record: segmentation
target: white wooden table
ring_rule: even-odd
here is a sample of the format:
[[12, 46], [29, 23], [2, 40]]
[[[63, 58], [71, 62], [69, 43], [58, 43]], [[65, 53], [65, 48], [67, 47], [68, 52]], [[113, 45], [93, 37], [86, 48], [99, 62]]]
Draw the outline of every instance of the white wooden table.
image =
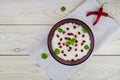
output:
[[[0, 0], [0, 80], [51, 80], [48, 76], [44, 71], [44, 70], [37, 66], [34, 60], [25, 52], [27, 48], [31, 46], [34, 42], [38, 41], [39, 36], [41, 32], [45, 32], [52, 27], [53, 24], [62, 19], [68, 14], [76, 8], [77, 8], [77, 6], [81, 4], [83, 0]], [[85, 64], [84, 68], [83, 68], [76, 72], [75, 76], [71, 76], [71, 80], [99, 80], [120, 80], [120, 33], [119, 33], [111, 40], [113, 41], [106, 42], [96, 54]], [[115, 19], [120, 25], [120, 1], [116, 0], [111, 6], [107, 7], [105, 7], [111, 16], [115, 18]], [[60, 10], [61, 6], [65, 6], [66, 7], [66, 11], [65, 12], [61, 12]]]

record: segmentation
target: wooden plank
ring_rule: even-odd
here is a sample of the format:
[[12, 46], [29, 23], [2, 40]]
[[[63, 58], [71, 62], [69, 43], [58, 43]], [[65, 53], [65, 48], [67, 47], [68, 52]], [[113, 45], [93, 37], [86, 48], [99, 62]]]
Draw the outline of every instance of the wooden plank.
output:
[[[51, 0], [53, 1], [47, 0], [14, 0], [8, 1], [10, 0], [3, 0], [5, 1], [0, 1], [0, 24], [52, 24], [58, 21], [59, 20], [63, 19], [63, 17], [64, 17], [69, 13], [75, 8], [83, 2], [81, 1], [85, 1], [83, 0], [63, 0], [65, 1], [59, 0]], [[66, 11], [65, 12], [61, 12], [61, 10], [60, 10], [62, 6], [65, 6], [66, 7]]]
[[[29, 56], [0, 56], [0, 79], [3, 80], [17, 80], [15, 79], [22, 80], [50, 80], [50, 76], [49, 78], [46, 72], [45, 74], [45, 71], [41, 68], [37, 67], [35, 63], [31, 57]], [[90, 58], [86, 63], [82, 65], [78, 71], [72, 76], [71, 76], [70, 80], [89, 80], [87, 79], [92, 80], [119, 80], [120, 78], [120, 56], [94, 56]]]
[[0, 67], [0, 79], [3, 80], [9, 80], [7, 79], [12, 80], [16, 80], [14, 79], [23, 80], [21, 79], [26, 80], [44, 80], [42, 79], [48, 80], [49, 77], [47, 75], [44, 71], [44, 70], [38, 67], [37, 66], [37, 65], [34, 61], [30, 56], [0, 56], [0, 64], [1, 62]]
[[4, 54], [5, 56], [5, 54], [12, 55], [16, 54], [20, 55], [19, 54], [21, 55], [26, 54], [25, 51], [27, 48], [31, 46], [34, 42], [38, 41], [41, 35], [47, 31], [48, 32], [50, 28], [50, 26], [38, 25], [0, 25], [0, 46], [1, 44], [0, 49], [0, 54]]
[[[58, 21], [62, 19], [67, 15], [79, 5], [85, 0], [63, 0], [65, 1], [59, 0], [51, 0], [53, 1], [45, 0], [14, 0], [8, 1], [10, 0], [5, 0], [0, 2], [0, 24], [54, 24]], [[120, 23], [119, 20], [120, 22], [120, 18], [119, 15], [120, 17], [119, 11], [120, 13], [120, 7], [119, 9], [120, 5], [119, 6], [120, 2], [119, 0], [111, 0], [112, 2], [112, 3], [105, 5], [105, 9], [110, 15], [111, 16], [116, 19], [117, 22]], [[66, 11], [65, 12], [61, 12], [60, 9], [63, 5], [64, 6], [66, 7]], [[97, 0], [102, 4], [105, 1], [103, 0], [99, 0], [101, 1]]]
[[110, 16], [114, 19], [120, 24], [120, 13], [119, 15], [120, 11], [120, 7], [119, 3], [120, 5], [120, 0], [110, 0], [112, 1], [108, 4], [105, 4], [104, 6], [104, 10], [109, 13]]
[[76, 73], [70, 80], [120, 80], [120, 56], [95, 56], [91, 58], [87, 63], [82, 66], [81, 67]]
[[[53, 25], [0, 25], [0, 55], [26, 55], [27, 53], [25, 52], [27, 48], [28, 48], [34, 43], [37, 41], [38, 41], [42, 38], [40, 36], [44, 37], [43, 36], [43, 34], [49, 31], [52, 26]], [[119, 34], [120, 34], [119, 32], [112, 40], [113, 41], [106, 42], [105, 45], [103, 45], [100, 49], [100, 50], [96, 51], [98, 52], [94, 54], [97, 55], [120, 55], [120, 38]]]

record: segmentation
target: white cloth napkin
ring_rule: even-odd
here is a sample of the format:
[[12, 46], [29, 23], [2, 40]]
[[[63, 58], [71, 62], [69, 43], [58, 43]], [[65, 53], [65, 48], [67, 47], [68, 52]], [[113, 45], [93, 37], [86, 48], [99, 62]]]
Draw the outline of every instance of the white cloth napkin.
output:
[[[99, 3], [95, 0], [86, 0], [83, 4], [79, 6], [76, 10], [67, 16], [66, 18], [75, 18], [80, 20], [86, 23], [91, 29], [94, 35], [95, 41], [95, 45], [94, 52], [98, 50], [98, 49], [105, 40], [111, 37], [113, 37], [114, 34], [120, 30], [120, 26], [113, 20], [111, 18], [103, 17], [101, 19], [98, 24], [94, 27], [93, 28], [93, 23], [96, 17], [94, 15], [89, 17], [86, 17], [86, 13], [90, 11], [93, 11], [98, 10], [99, 6], [100, 7]], [[28, 49], [28, 54], [29, 52], [31, 56], [36, 60], [39, 65], [40, 66], [46, 71], [51, 78], [53, 80], [67, 80], [73, 75], [76, 70], [81, 67], [81, 64], [74, 66], [67, 66], [62, 64], [58, 62], [50, 55], [47, 45], [47, 40], [48, 32], [47, 34], [41, 35], [40, 40], [40, 41], [35, 43], [32, 47]], [[45, 60], [40, 58], [41, 53], [43, 53], [43, 52], [48, 54], [48, 58], [46, 59]]]

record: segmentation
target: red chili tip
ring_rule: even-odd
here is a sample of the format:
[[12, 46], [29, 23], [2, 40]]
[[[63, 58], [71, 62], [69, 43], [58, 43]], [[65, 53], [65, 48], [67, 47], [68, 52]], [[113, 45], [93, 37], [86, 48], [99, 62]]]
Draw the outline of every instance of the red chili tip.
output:
[[96, 11], [91, 11], [93, 12], [89, 12], [85, 15], [88, 16], [93, 15], [97, 15], [99, 13]]
[[96, 23], [94, 21], [93, 26], [94, 26], [98, 23]]

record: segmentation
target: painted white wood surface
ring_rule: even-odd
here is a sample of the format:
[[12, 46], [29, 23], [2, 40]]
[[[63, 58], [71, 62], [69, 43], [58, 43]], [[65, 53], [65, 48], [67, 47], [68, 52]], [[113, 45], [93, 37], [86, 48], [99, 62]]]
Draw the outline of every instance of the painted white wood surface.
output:
[[[35, 62], [33, 60], [30, 56], [0, 56], [0, 80], [17, 80], [15, 79], [20, 80], [50, 80], [50, 77], [48, 77], [47, 73], [42, 69], [36, 66]], [[120, 80], [120, 57], [118, 56], [92, 56], [94, 57], [90, 57], [92, 58], [90, 59], [82, 66], [80, 68], [73, 76], [72, 75], [70, 80]]]
[[[60, 20], [72, 10], [80, 4], [83, 0], [63, 0], [65, 1], [61, 0], [51, 0], [53, 1], [49, 0], [1, 0], [0, 3], [0, 24], [51, 24], [57, 22], [59, 20]], [[61, 12], [60, 9], [63, 5], [64, 6], [68, 9], [64, 12]]]
[[[52, 0], [1, 0], [0, 3], [0, 24], [53, 24], [58, 21], [62, 19], [79, 5], [85, 0], [82, 0], [54, 0], [50, 1]], [[119, 15], [120, 11], [120, 1], [118, 0], [110, 0], [113, 2], [111, 3], [106, 5], [105, 8], [106, 10], [107, 8], [107, 12], [113, 17], [118, 19], [117, 20], [120, 24], [119, 20], [120, 22], [120, 13]], [[64, 6], [66, 7], [66, 11], [65, 12], [61, 12], [60, 9], [63, 5]], [[99, 3], [103, 3], [105, 1], [103, 0], [97, 0], [101, 2]]]
[[[28, 48], [34, 43], [37, 41], [39, 41], [39, 40], [44, 33], [48, 33], [49, 29], [53, 26], [51, 25], [0, 25], [0, 46], [1, 44], [0, 49], [0, 55], [22, 55], [26, 54], [24, 55], [28, 54], [24, 52], [26, 51], [27, 47]], [[120, 55], [120, 35], [119, 35], [120, 33], [118, 33], [113, 39], [105, 44], [106, 45], [101, 46], [100, 50], [96, 53], [94, 54], [97, 55]]]
[[[62, 19], [73, 10], [80, 4], [81, 4], [83, 0], [32, 0], [0, 0], [0, 51], [0, 80], [47, 80], [51, 80], [50, 79], [43, 69], [39, 68], [32, 58], [25, 52], [28, 47], [29, 47], [35, 42], [39, 40], [40, 36], [43, 33], [49, 30], [53, 24]], [[116, 80], [120, 80], [120, 33], [119, 33], [111, 40], [113, 41], [106, 42], [106, 44], [102, 46], [100, 50], [95, 54], [93, 54], [98, 56], [95, 56], [91, 57], [87, 63], [76, 72], [76, 74], [69, 80]], [[110, 0], [113, 1], [113, 2], [104, 6], [106, 11], [120, 24], [120, 1], [118, 0]], [[60, 11], [61, 6], [65, 6], [67, 9], [64, 13]], [[100, 4], [104, 0], [99, 0], [101, 1]], [[31, 24], [36, 24], [34, 25], [30, 25]], [[11, 24], [13, 25], [8, 25]], [[29, 25], [25, 25], [26, 24], [27, 24]]]

